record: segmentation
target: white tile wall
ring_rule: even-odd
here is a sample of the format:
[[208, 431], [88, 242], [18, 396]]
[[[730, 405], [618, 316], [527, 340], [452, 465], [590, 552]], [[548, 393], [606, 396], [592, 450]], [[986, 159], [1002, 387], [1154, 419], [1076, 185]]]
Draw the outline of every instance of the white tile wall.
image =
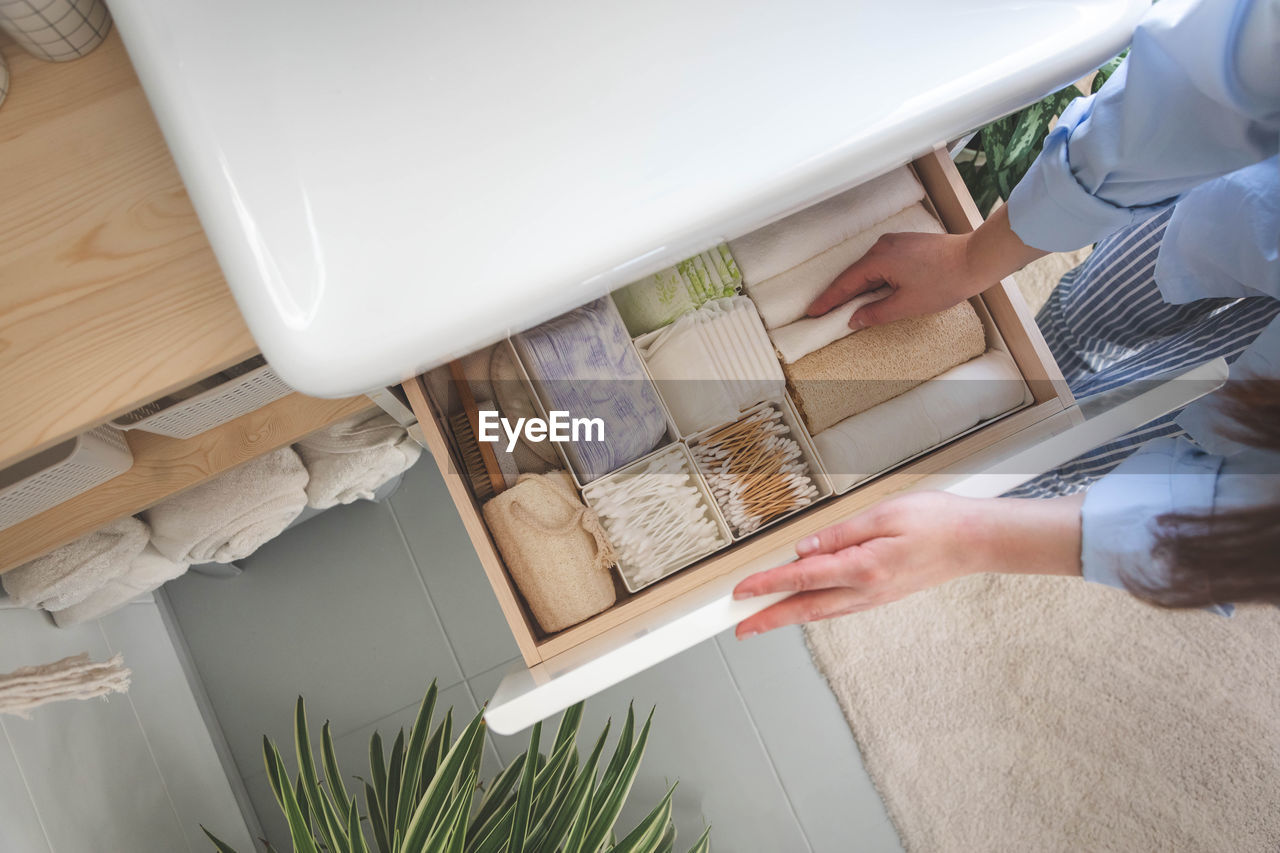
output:
[[[287, 533], [243, 563], [244, 575], [224, 581], [190, 575], [168, 586], [170, 600], [268, 838], [280, 843], [283, 824], [262, 772], [260, 744], [264, 731], [281, 740], [282, 750], [291, 754], [291, 713], [297, 693], [306, 694], [314, 732], [326, 717], [332, 721], [346, 772], [363, 773], [367, 766], [367, 739], [375, 727], [385, 735], [411, 723], [426, 684], [435, 676], [459, 720], [488, 698], [507, 667], [516, 664], [517, 650], [433, 463], [424, 458], [388, 503], [339, 507]], [[631, 698], [641, 710], [657, 705], [652, 739], [623, 822], [636, 820], [678, 779], [675, 814], [681, 840], [687, 846], [709, 822], [717, 853], [887, 851], [901, 850], [834, 699], [813, 667], [797, 629], [739, 644], [728, 634], [697, 647], [606, 692], [588, 704], [582, 737], [591, 739], [610, 715], [618, 726]], [[490, 774], [524, 748], [525, 738], [494, 738], [485, 763]]]
[[0, 673], [35, 663], [46, 663], [85, 651], [100, 661], [121, 650], [134, 674], [130, 693], [97, 700], [62, 702], [37, 708], [29, 720], [8, 716], [0, 718], [0, 851], [19, 853], [81, 853], [85, 851], [137, 851], [141, 853], [175, 853], [210, 849], [198, 826], [202, 822], [218, 827], [228, 841], [250, 851], [249, 835], [155, 605], [151, 601], [129, 605], [106, 621], [59, 630], [44, 613], [12, 609], [0, 610]]

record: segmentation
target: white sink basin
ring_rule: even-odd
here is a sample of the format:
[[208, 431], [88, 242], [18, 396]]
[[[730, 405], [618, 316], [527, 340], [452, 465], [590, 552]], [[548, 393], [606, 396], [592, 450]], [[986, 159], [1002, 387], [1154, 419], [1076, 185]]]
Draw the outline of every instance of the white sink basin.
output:
[[576, 0], [463, 2], [291, 0], [112, 0], [112, 11], [232, 290], [267, 359], [290, 384], [307, 393], [334, 397], [389, 383], [561, 312], [619, 285], [876, 174], [1073, 80], [1124, 47], [1145, 0], [947, 0], [740, 2]]

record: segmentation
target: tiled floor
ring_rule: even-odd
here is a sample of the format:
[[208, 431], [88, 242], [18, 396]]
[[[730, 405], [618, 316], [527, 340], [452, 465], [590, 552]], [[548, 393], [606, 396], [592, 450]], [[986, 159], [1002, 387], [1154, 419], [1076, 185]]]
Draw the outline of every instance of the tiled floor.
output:
[[[291, 711], [296, 694], [305, 694], [314, 724], [330, 719], [344, 767], [357, 774], [367, 766], [367, 739], [375, 728], [385, 733], [410, 724], [425, 685], [435, 677], [456, 717], [470, 717], [517, 659], [516, 648], [432, 461], [424, 459], [387, 503], [340, 507], [286, 533], [243, 563], [245, 574], [227, 581], [190, 575], [168, 586], [170, 600], [268, 838], [286, 838], [262, 770], [261, 737], [266, 732], [291, 753]], [[901, 849], [836, 703], [810, 662], [798, 629], [739, 644], [727, 633], [603, 693], [588, 704], [583, 733], [592, 736], [609, 716], [619, 720], [632, 698], [640, 708], [657, 705], [653, 734], [622, 825], [635, 821], [678, 779], [675, 813], [680, 838], [687, 845], [711, 822], [716, 851], [867, 851]], [[524, 738], [494, 738], [485, 756], [490, 774], [521, 751]]]
[[58, 702], [39, 708], [27, 719], [0, 714], [0, 851], [7, 853], [77, 853], [81, 851], [129, 851], [135, 853], [192, 853], [210, 849], [199, 825], [212, 826], [243, 853], [251, 842], [183, 672], [154, 601], [139, 600], [97, 621], [59, 629], [45, 613], [0, 606], [0, 673], [85, 652], [99, 662], [119, 651], [133, 674], [129, 693], [99, 700]]

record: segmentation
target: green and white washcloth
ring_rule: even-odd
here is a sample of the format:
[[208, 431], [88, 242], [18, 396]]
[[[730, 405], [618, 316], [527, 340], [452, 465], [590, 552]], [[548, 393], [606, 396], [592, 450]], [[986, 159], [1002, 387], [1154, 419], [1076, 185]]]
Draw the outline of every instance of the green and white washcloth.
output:
[[613, 293], [613, 298], [630, 334], [635, 337], [668, 325], [680, 316], [695, 310], [711, 300], [733, 296], [738, 293], [743, 278], [727, 245], [723, 244], [631, 284]]

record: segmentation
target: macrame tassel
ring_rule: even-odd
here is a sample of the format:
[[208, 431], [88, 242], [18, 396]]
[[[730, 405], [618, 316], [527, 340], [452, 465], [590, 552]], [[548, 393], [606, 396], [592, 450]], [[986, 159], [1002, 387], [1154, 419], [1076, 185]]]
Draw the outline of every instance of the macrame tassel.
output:
[[124, 667], [122, 655], [117, 654], [104, 663], [91, 662], [87, 652], [48, 664], [20, 668], [6, 675], [0, 675], [0, 712], [28, 719], [31, 710], [52, 701], [83, 700], [105, 696], [112, 693], [124, 693], [128, 690], [132, 673]]

